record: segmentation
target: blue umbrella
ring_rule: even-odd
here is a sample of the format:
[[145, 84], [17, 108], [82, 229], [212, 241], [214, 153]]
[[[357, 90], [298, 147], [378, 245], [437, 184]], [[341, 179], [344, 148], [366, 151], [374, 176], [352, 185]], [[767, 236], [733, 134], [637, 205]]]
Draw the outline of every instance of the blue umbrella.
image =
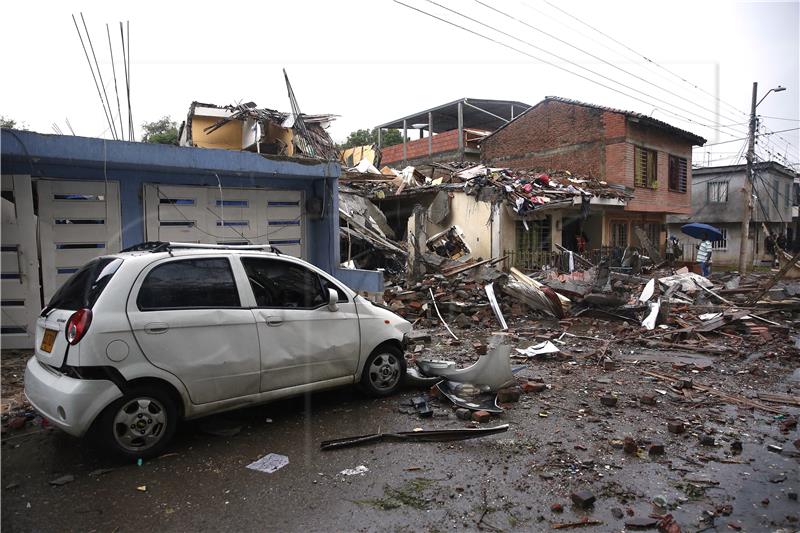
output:
[[723, 240], [722, 232], [718, 228], [702, 223], [690, 223], [682, 226], [681, 231], [688, 236], [699, 239], [707, 238], [712, 241]]

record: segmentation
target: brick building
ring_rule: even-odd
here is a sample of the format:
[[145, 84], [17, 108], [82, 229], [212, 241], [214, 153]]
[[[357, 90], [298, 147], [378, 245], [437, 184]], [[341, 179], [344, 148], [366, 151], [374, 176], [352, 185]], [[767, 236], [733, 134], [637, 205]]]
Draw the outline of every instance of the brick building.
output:
[[574, 173], [588, 175], [631, 189], [633, 198], [626, 206], [591, 214], [588, 221], [573, 217], [561, 219], [558, 229], [564, 246], [571, 247], [576, 234], [587, 233], [593, 249], [602, 244], [621, 248], [640, 245], [633, 227], [640, 226], [655, 244], [663, 245], [666, 237], [665, 218], [667, 214], [691, 214], [691, 180], [692, 146], [701, 146], [707, 141], [699, 136], [643, 114], [600, 106], [557, 97], [546, 98], [489, 135], [481, 143], [481, 159], [489, 166], [520, 168], [567, 169]]

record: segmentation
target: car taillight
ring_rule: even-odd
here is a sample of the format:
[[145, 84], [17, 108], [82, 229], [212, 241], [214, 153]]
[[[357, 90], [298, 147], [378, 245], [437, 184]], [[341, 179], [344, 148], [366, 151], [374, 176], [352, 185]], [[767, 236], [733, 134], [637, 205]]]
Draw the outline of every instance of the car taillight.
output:
[[67, 322], [65, 332], [67, 340], [70, 345], [74, 345], [79, 342], [88, 330], [92, 319], [92, 311], [87, 308], [82, 308], [71, 315]]

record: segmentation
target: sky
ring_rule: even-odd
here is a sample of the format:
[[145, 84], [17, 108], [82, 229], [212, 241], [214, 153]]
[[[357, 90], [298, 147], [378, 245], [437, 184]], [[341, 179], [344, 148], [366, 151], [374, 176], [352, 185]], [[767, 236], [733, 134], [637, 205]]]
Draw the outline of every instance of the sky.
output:
[[[769, 94], [757, 108], [760, 119], [758, 156], [794, 165], [800, 161], [800, 1], [673, 0], [669, 1], [613, 0], [401, 0], [407, 7], [394, 0], [302, 0], [249, 3], [45, 1], [4, 3], [1, 39], [4, 81], [0, 86], [0, 114], [43, 133], [54, 133], [53, 125], [68, 134], [67, 118], [77, 135], [112, 138], [72, 17], [83, 12], [116, 118], [116, 104], [106, 25], [110, 26], [119, 90], [124, 89], [118, 21], [130, 21], [131, 105], [137, 139], [141, 136], [141, 123], [168, 116], [181, 123], [192, 101], [223, 104], [253, 101], [262, 107], [290, 110], [281, 69], [287, 70], [302, 112], [340, 115], [329, 131], [336, 141], [343, 141], [351, 130], [367, 128], [462, 97], [521, 101], [533, 105], [549, 94], [644, 113], [707, 138], [709, 146], [695, 149], [694, 164], [724, 164], [742, 162], [753, 84], [758, 81], [758, 99], [779, 84], [787, 90]], [[122, 94], [122, 115], [127, 115]]]

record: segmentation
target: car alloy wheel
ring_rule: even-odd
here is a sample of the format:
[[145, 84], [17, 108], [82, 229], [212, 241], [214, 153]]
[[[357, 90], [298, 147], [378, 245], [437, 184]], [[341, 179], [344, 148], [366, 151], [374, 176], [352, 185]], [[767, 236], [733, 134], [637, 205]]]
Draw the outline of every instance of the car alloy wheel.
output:
[[164, 436], [169, 421], [166, 409], [158, 400], [148, 397], [136, 397], [124, 403], [115, 414], [112, 431], [117, 444], [126, 451], [133, 452], [141, 452], [149, 449], [159, 443]]

